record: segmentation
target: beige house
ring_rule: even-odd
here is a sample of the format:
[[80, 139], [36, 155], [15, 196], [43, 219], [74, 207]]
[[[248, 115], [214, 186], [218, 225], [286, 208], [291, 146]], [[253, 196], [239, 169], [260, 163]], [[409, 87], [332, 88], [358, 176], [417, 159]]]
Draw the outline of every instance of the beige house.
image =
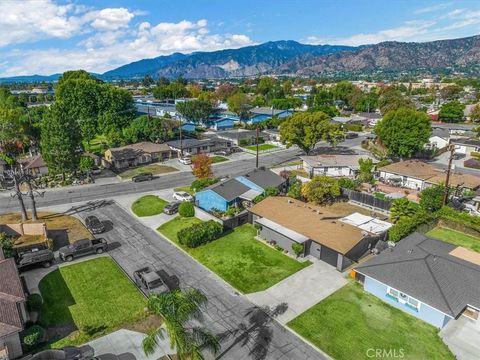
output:
[[13, 258], [5, 259], [2, 249], [0, 247], [0, 341], [0, 359], [13, 359], [22, 356], [22, 351], [21, 342], [19, 334], [24, 328], [25, 323], [29, 320], [28, 313], [26, 306], [26, 297], [18, 271], [15, 262]]
[[102, 160], [103, 165], [108, 168], [113, 168], [118, 170], [166, 160], [171, 157], [171, 148], [165, 143], [159, 144], [151, 142], [143, 142], [110, 149], [106, 151]]

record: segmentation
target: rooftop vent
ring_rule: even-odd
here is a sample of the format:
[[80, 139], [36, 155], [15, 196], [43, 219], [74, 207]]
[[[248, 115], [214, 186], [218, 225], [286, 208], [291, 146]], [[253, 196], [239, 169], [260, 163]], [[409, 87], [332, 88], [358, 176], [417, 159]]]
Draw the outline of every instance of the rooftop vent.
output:
[[412, 254], [414, 250], [412, 249], [408, 249], [407, 252], [408, 254]]

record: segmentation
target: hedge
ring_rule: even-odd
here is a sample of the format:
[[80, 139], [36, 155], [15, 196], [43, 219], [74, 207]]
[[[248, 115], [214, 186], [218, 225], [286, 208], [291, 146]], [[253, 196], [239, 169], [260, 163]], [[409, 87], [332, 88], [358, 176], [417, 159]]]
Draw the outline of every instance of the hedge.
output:
[[32, 311], [38, 311], [40, 310], [43, 303], [43, 300], [41, 295], [37, 293], [32, 293], [34, 294], [30, 294], [27, 298], [27, 305], [29, 310]]
[[466, 227], [480, 232], [480, 217], [472, 216], [464, 212], [460, 212], [445, 206], [436, 212], [436, 216], [440, 219], [447, 220], [460, 224]]
[[414, 232], [419, 226], [426, 223], [432, 219], [427, 213], [420, 211], [410, 218], [402, 218], [389, 229], [388, 234], [388, 240], [390, 241], [397, 242]]
[[363, 126], [360, 124], [345, 124], [345, 129], [349, 131], [357, 132], [361, 132], [363, 130]]
[[195, 215], [195, 211], [194, 206], [191, 202], [182, 202], [179, 206], [178, 211], [179, 215], [183, 217], [192, 217]]
[[220, 237], [223, 232], [223, 225], [213, 220], [209, 220], [209, 221], [193, 225], [189, 227], [183, 229], [178, 232], [177, 235], [180, 244], [186, 246], [190, 248], [194, 248], [212, 241]]
[[33, 325], [25, 331], [25, 334], [23, 339], [23, 343], [29, 347], [33, 347], [37, 345], [41, 342], [43, 341], [45, 332], [43, 328], [41, 326], [37, 325]]
[[191, 186], [190, 184], [190, 189], [192, 190], [199, 191], [205, 188], [218, 182], [220, 180], [217, 178], [213, 178], [209, 177], [209, 178], [198, 179], [192, 182]]

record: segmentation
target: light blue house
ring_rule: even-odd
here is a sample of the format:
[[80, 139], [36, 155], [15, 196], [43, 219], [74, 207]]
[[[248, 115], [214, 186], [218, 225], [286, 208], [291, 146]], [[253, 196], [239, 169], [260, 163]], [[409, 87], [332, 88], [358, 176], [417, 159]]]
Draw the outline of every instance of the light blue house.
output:
[[286, 180], [271, 171], [264, 168], [259, 168], [251, 171], [242, 176], [238, 176], [232, 179], [215, 184], [199, 192], [195, 195], [195, 199], [197, 206], [205, 210], [210, 211], [214, 209], [225, 211], [232, 206], [239, 206], [242, 201], [252, 201], [255, 197], [264, 193], [266, 189], [273, 187], [278, 188], [280, 192], [284, 192], [287, 185]]
[[279, 110], [266, 107], [258, 107], [250, 110], [251, 114], [249, 118], [246, 122], [248, 124], [254, 124], [269, 120], [274, 116], [279, 118], [283, 118], [289, 116], [293, 114], [293, 110]]
[[442, 328], [450, 321], [464, 315], [478, 321], [480, 310], [480, 265], [470, 260], [478, 258], [478, 254], [466, 249], [434, 239], [429, 238], [419, 233], [415, 233], [400, 241], [394, 248], [384, 250], [381, 254], [355, 268], [356, 278], [364, 286], [364, 290], [374, 295], [389, 304], [426, 322], [438, 328]]
[[196, 128], [195, 124], [190, 122], [186, 122], [188, 123], [185, 123], [181, 126], [182, 130], [182, 131], [191, 132], [195, 132]]
[[236, 120], [232, 118], [228, 117], [224, 117], [214, 116], [215, 117], [211, 117], [206, 121], [204, 122], [204, 126], [209, 129], [218, 130], [224, 130], [233, 129], [234, 127], [234, 123]]

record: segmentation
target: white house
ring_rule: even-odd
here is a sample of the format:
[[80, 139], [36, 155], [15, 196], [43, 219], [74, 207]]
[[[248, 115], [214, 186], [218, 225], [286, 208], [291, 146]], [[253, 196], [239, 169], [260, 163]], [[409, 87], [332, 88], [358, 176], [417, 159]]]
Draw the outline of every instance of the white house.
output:
[[323, 154], [321, 155], [302, 156], [300, 157], [303, 161], [303, 168], [308, 172], [310, 176], [323, 175], [334, 177], [355, 177], [359, 167], [358, 161], [361, 159], [373, 159], [367, 155], [361, 155], [355, 154], [351, 155], [339, 154]]
[[429, 139], [429, 141], [425, 146], [426, 149], [442, 149], [448, 145], [450, 137], [450, 132], [446, 129], [433, 129], [432, 134]]

